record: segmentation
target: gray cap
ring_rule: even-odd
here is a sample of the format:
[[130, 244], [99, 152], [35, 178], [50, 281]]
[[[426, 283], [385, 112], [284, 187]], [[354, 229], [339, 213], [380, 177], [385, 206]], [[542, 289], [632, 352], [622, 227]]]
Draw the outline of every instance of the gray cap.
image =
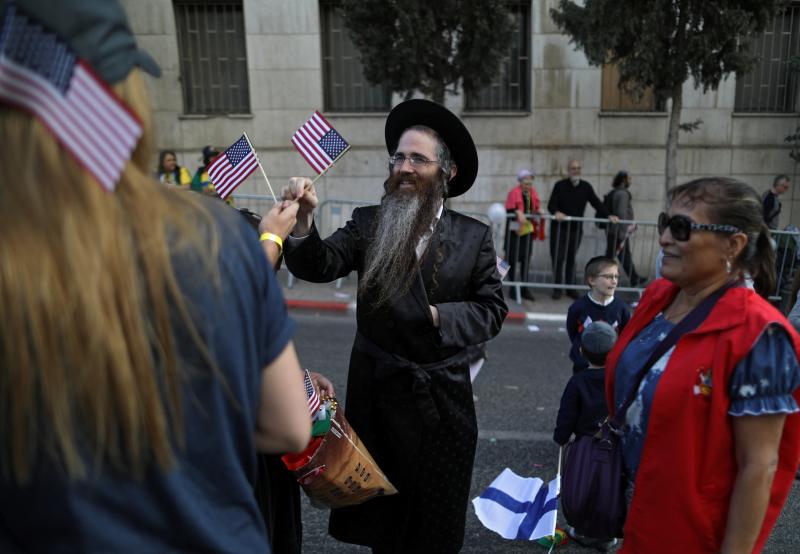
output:
[[589, 324], [583, 331], [581, 335], [581, 345], [584, 350], [593, 354], [607, 354], [613, 347], [617, 339], [617, 332], [611, 325], [603, 321], [596, 321]]
[[[147, 53], [137, 48], [135, 40], [128, 24], [125, 12], [116, 0], [15, 0], [19, 10], [43, 25], [47, 29], [55, 32], [72, 48], [79, 57], [87, 61], [102, 79], [109, 84], [114, 84], [124, 79], [135, 65], [148, 73], [156, 77], [160, 76], [159, 66]], [[0, 0], [0, 14], [8, 1]]]

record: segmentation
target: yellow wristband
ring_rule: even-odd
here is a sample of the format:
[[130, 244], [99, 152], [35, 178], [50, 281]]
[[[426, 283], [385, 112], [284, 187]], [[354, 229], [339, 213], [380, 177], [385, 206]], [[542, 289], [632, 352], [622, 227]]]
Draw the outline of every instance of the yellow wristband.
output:
[[279, 236], [269, 232], [264, 232], [260, 237], [260, 241], [266, 241], [268, 240], [273, 242], [277, 245], [279, 249], [279, 253], [282, 253], [283, 245], [283, 241]]

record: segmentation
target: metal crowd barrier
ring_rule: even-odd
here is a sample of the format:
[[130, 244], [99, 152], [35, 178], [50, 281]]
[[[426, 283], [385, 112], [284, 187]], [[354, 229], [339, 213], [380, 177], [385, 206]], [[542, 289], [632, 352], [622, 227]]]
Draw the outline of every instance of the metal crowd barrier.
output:
[[[610, 249], [620, 263], [620, 279], [617, 291], [639, 293], [643, 290], [643, 285], [631, 283], [626, 268], [629, 259], [638, 273], [648, 283], [654, 278], [659, 249], [657, 226], [655, 222], [620, 220], [619, 224], [612, 224], [607, 220], [588, 217], [567, 217], [559, 224], [553, 225], [555, 217], [551, 215], [526, 214], [537, 226], [530, 238], [518, 242], [517, 257], [513, 264], [510, 258], [516, 218], [514, 214], [507, 214], [505, 221], [493, 223], [485, 213], [457, 210], [487, 224], [492, 228], [497, 254], [513, 266], [513, 276], [510, 270], [503, 285], [512, 289], [512, 299], [521, 304], [523, 289], [555, 289], [585, 291], [589, 287], [585, 284], [584, 265], [594, 256], [607, 255]], [[776, 288], [771, 298], [784, 312], [788, 311], [793, 284], [800, 261], [800, 229], [791, 228], [783, 231], [772, 231], [772, 237], [776, 252]], [[328, 199], [321, 202], [314, 217], [321, 236], [327, 236], [347, 223], [354, 208], [371, 204], [367, 202], [342, 199]], [[273, 206], [272, 198], [266, 195], [236, 194], [236, 207], [245, 207], [257, 213], [265, 213]], [[554, 260], [559, 251], [568, 256], [570, 244], [575, 246], [574, 277], [555, 279]], [[544, 234], [538, 230], [544, 224]], [[289, 287], [294, 282], [290, 274]]]
[[[586, 291], [588, 287], [585, 282], [584, 267], [592, 257], [609, 254], [620, 262], [620, 278], [618, 292], [641, 292], [644, 288], [637, 282], [632, 282], [627, 272], [631, 263], [642, 282], [647, 283], [653, 279], [655, 272], [655, 263], [659, 251], [657, 227], [655, 222], [620, 220], [619, 224], [611, 224], [608, 220], [585, 217], [567, 217], [558, 222], [553, 215], [526, 214], [533, 222], [534, 230], [521, 238], [516, 235], [517, 224], [515, 214], [507, 214], [505, 222], [494, 226], [497, 253], [511, 265], [504, 284], [512, 288], [512, 296], [519, 304], [522, 288]], [[559, 261], [560, 275], [556, 278], [555, 263]], [[606, 226], [600, 229], [599, 224]]]

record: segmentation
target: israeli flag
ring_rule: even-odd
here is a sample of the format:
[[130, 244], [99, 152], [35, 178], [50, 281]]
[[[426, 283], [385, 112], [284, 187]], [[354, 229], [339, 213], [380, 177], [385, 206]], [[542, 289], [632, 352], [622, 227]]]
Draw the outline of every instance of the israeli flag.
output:
[[474, 498], [472, 502], [477, 516], [483, 525], [507, 539], [534, 540], [555, 534], [558, 496], [560, 491], [560, 475], [546, 485], [540, 478], [524, 478], [517, 475], [507, 467], [479, 497]]

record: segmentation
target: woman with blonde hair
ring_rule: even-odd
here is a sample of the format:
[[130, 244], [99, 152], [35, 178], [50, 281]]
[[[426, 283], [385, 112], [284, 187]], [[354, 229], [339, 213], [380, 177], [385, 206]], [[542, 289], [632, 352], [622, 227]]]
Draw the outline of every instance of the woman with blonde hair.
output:
[[[157, 65], [136, 46], [122, 10], [116, 2], [21, 0], [0, 5], [6, 26], [28, 17], [38, 29], [56, 33], [100, 77], [141, 124], [141, 136], [111, 191], [105, 190], [40, 114], [22, 110], [4, 93], [17, 84], [10, 72], [0, 73], [0, 167], [14, 168], [15, 179], [0, 188], [0, 299], [0, 534], [0, 551], [269, 551], [268, 539], [253, 493], [257, 451], [300, 451], [309, 440], [310, 428], [301, 373], [291, 340], [292, 328], [277, 284], [254, 234], [236, 212], [203, 196], [163, 187], [149, 176], [152, 141], [151, 113], [140, 68], [157, 74]], [[0, 34], [0, 51], [15, 61], [9, 38], [14, 32]]]

